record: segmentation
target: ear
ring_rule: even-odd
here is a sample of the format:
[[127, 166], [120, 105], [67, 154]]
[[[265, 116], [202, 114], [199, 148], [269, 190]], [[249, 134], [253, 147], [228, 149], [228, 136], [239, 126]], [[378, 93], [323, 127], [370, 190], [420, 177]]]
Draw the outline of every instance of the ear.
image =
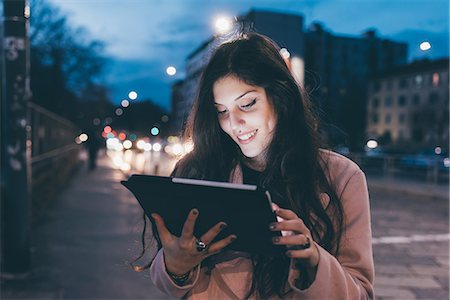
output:
[[283, 58], [284, 61], [290, 72], [292, 73], [292, 70], [290, 58]]

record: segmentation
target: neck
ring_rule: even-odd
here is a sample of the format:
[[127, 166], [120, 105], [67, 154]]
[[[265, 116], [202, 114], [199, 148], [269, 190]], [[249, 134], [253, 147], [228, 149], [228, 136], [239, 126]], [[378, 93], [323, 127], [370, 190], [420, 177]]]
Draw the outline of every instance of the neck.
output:
[[256, 171], [263, 172], [266, 166], [266, 162], [265, 155], [263, 154], [261, 154], [257, 156], [252, 158], [249, 158], [245, 156], [244, 155], [242, 160], [245, 165], [250, 168]]

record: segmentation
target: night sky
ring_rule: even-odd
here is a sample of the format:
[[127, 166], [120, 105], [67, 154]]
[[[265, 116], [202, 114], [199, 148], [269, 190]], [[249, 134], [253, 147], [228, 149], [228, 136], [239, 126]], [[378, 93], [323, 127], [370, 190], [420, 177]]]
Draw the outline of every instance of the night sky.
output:
[[[357, 36], [369, 28], [375, 28], [381, 37], [409, 43], [409, 60], [426, 57], [431, 59], [449, 56], [449, 0], [389, 0], [321, 0], [287, 1], [279, 0], [271, 1], [257, 0], [253, 1], [231, 0], [202, 1], [194, 0], [50, 0], [67, 15], [74, 26], [87, 28], [93, 38], [103, 41], [106, 45], [106, 55], [112, 59], [107, 68], [105, 80], [111, 88], [111, 98], [115, 104], [126, 98], [129, 90], [137, 90], [140, 99], [151, 99], [168, 111], [170, 107], [170, 83], [184, 77], [185, 60], [188, 55], [213, 34], [214, 19], [220, 15], [234, 16], [246, 14], [250, 9], [260, 9], [301, 14], [304, 18], [305, 29], [313, 22], [318, 21], [335, 34]], [[179, 70], [176, 76], [170, 78], [164, 71], [171, 64]], [[426, 40], [431, 42], [432, 48], [426, 52], [419, 50], [419, 43]]]

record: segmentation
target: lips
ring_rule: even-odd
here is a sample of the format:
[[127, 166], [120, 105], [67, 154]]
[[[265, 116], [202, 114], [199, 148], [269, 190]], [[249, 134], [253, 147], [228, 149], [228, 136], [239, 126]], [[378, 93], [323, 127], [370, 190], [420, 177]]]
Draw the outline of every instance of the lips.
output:
[[238, 141], [242, 144], [246, 144], [251, 142], [255, 137], [258, 130], [256, 129], [254, 130], [237, 136]]

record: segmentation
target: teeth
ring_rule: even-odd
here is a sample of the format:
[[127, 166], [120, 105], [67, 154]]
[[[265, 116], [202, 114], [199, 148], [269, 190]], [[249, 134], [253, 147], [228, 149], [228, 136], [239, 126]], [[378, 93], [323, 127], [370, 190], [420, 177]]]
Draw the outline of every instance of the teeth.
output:
[[248, 134], [243, 135], [238, 137], [239, 139], [244, 141], [247, 140], [252, 137], [256, 134], [256, 130], [254, 130], [254, 131]]

